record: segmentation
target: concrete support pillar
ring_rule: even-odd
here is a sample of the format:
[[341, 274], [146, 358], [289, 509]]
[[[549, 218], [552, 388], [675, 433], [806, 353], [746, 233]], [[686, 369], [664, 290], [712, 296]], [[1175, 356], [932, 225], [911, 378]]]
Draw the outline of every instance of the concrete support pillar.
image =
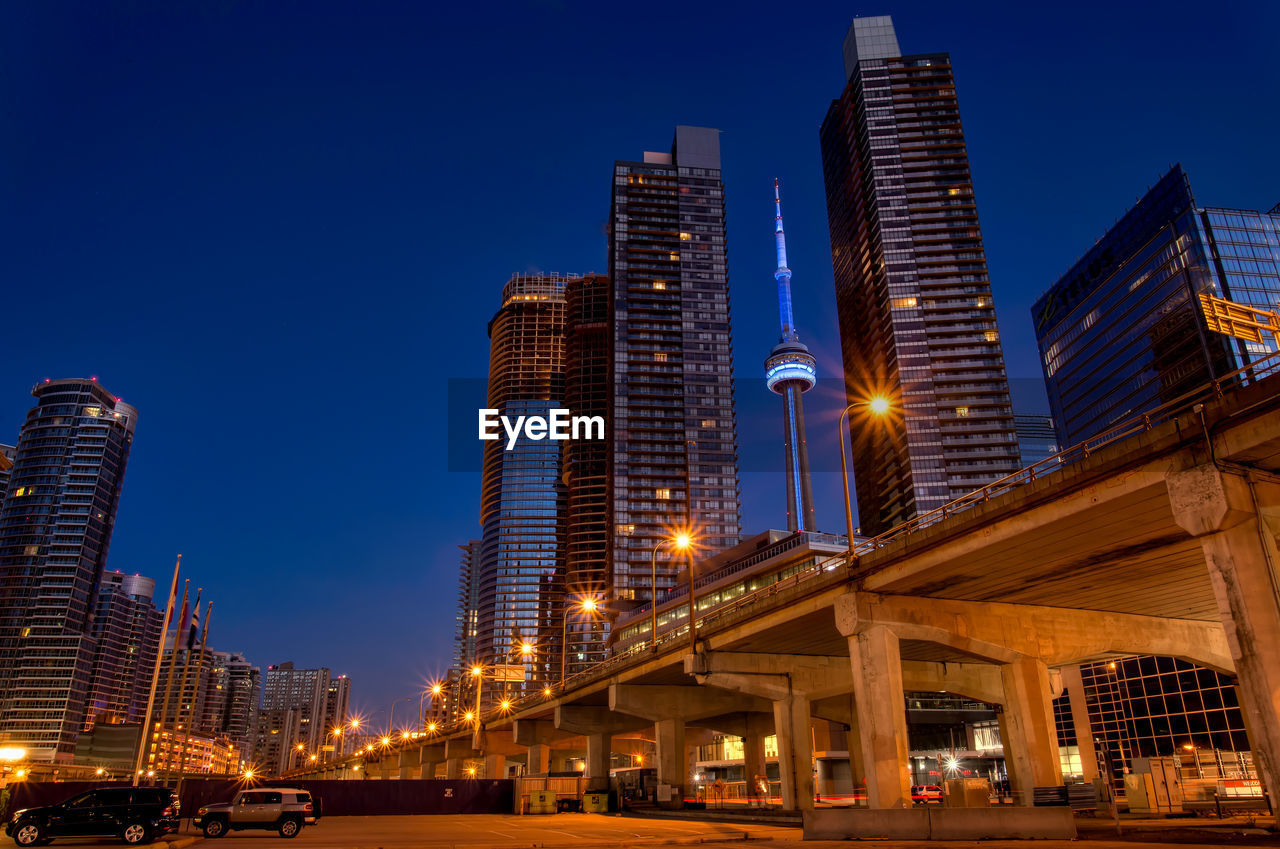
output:
[[587, 778], [587, 790], [591, 792], [606, 792], [609, 788], [609, 774], [611, 762], [611, 747], [612, 735], [605, 733], [594, 733], [587, 735], [587, 750], [585, 774]]
[[462, 758], [450, 758], [445, 761], [445, 779], [460, 779], [464, 777], [464, 764]]
[[1024, 658], [1000, 666], [1005, 694], [1001, 731], [1005, 758], [1016, 803], [1027, 806], [1034, 806], [1034, 786], [1059, 786], [1062, 782], [1060, 762], [1052, 704], [1050, 674], [1045, 663], [1035, 658]]
[[855, 698], [850, 697], [850, 715], [849, 730], [847, 735], [851, 778], [854, 789], [865, 787], [867, 782], [865, 761], [862, 748], [860, 744], [861, 738], [859, 721]]
[[1272, 800], [1280, 798], [1280, 549], [1277, 545], [1277, 531], [1280, 527], [1280, 486], [1239, 473], [1223, 473], [1210, 464], [1168, 474], [1166, 480], [1175, 520], [1192, 535], [1199, 537], [1239, 683], [1240, 705], [1258, 773]]
[[506, 759], [505, 754], [495, 753], [493, 754], [486, 754], [484, 758], [484, 776], [488, 779], [501, 779], [506, 777]]
[[782, 808], [789, 811], [802, 810], [812, 810], [814, 805], [813, 758], [809, 699], [801, 695], [794, 694], [774, 702], [774, 723], [777, 737], [778, 759], [782, 791]]
[[687, 766], [685, 750], [685, 729], [683, 719], [665, 719], [655, 722], [656, 755], [655, 762], [658, 783], [672, 785], [673, 801], [678, 806], [682, 805], [685, 788], [688, 782]]
[[1061, 668], [1062, 680], [1068, 696], [1072, 723], [1077, 742], [1082, 768], [1083, 779], [1087, 783], [1091, 783], [1099, 777], [1096, 749], [1094, 745], [1094, 733], [1087, 709], [1081, 670], [1079, 664]]
[[528, 747], [527, 753], [526, 775], [546, 775], [550, 770], [551, 747], [546, 744], [535, 744]]
[[418, 777], [419, 771], [421, 767], [421, 749], [404, 749], [399, 754], [399, 779], [406, 780]]
[[[762, 806], [767, 804], [767, 770], [765, 748], [765, 738], [773, 732], [772, 719], [768, 714], [754, 714], [747, 714], [745, 733], [743, 737], [744, 759], [744, 776], [749, 806]], [[757, 777], [763, 777], [766, 781], [766, 788], [762, 791], [758, 783]]]
[[899, 640], [886, 626], [874, 625], [848, 638], [853, 677], [856, 715], [866, 780], [869, 808], [910, 808], [912, 803], [910, 791], [911, 783], [908, 767], [908, 742]]
[[435, 779], [439, 763], [438, 761], [428, 761], [424, 759], [421, 768], [421, 777], [424, 779]]

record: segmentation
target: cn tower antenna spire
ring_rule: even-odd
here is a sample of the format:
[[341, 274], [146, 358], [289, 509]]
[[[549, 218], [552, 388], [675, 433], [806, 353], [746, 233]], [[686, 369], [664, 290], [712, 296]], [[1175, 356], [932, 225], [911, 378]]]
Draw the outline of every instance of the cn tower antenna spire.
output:
[[781, 330], [781, 338], [766, 360], [766, 384], [770, 390], [782, 396], [784, 403], [784, 435], [787, 483], [787, 516], [789, 530], [814, 530], [816, 525], [811, 486], [801, 395], [816, 383], [816, 362], [795, 331], [790, 285], [792, 273], [787, 262], [784, 226], [781, 208], [779, 179], [775, 178], [775, 241], [777, 264], [774, 276], [777, 283]]

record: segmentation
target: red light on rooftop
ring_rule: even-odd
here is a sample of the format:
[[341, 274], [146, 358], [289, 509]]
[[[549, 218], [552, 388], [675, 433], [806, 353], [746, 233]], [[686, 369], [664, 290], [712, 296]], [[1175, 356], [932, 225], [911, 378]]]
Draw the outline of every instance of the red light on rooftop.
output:
[[90, 379], [91, 381], [95, 381], [98, 379], [97, 376], [91, 376]]

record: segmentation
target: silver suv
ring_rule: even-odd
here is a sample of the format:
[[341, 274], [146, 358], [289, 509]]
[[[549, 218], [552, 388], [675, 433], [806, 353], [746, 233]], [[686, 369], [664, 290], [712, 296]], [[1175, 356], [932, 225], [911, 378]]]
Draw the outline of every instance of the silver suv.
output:
[[198, 809], [192, 824], [201, 829], [207, 838], [223, 837], [229, 831], [247, 829], [276, 829], [283, 838], [294, 838], [307, 825], [315, 825], [318, 820], [318, 800], [314, 800], [308, 791], [291, 788], [270, 787], [241, 790], [230, 803], [209, 804]]

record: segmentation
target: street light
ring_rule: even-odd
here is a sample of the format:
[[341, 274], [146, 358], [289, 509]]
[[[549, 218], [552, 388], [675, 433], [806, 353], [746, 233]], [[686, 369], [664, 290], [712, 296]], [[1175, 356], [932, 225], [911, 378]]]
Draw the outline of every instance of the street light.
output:
[[838, 430], [840, 450], [843, 490], [847, 529], [849, 560], [852, 560], [854, 541], [854, 528], [852, 520], [852, 513], [848, 470], [845, 447], [845, 421], [850, 411], [865, 404], [868, 410], [874, 415], [879, 417], [887, 415], [891, 408], [889, 400], [882, 396], [876, 396], [866, 402], [857, 402], [846, 406], [839, 417]]
[[[565, 677], [567, 650], [567, 629], [572, 605], [565, 605], [562, 626], [561, 657], [559, 681], [562, 685]], [[579, 601], [576, 606], [580, 612], [591, 614], [598, 610], [599, 604], [595, 598], [588, 597]]]
[[658, 590], [656, 580], [656, 555], [660, 547], [670, 542], [677, 551], [684, 552], [689, 550], [692, 546], [694, 541], [692, 535], [686, 532], [680, 532], [671, 537], [662, 539], [655, 545], [651, 554], [651, 638], [652, 650], [656, 652], [658, 635], [657, 608]]

